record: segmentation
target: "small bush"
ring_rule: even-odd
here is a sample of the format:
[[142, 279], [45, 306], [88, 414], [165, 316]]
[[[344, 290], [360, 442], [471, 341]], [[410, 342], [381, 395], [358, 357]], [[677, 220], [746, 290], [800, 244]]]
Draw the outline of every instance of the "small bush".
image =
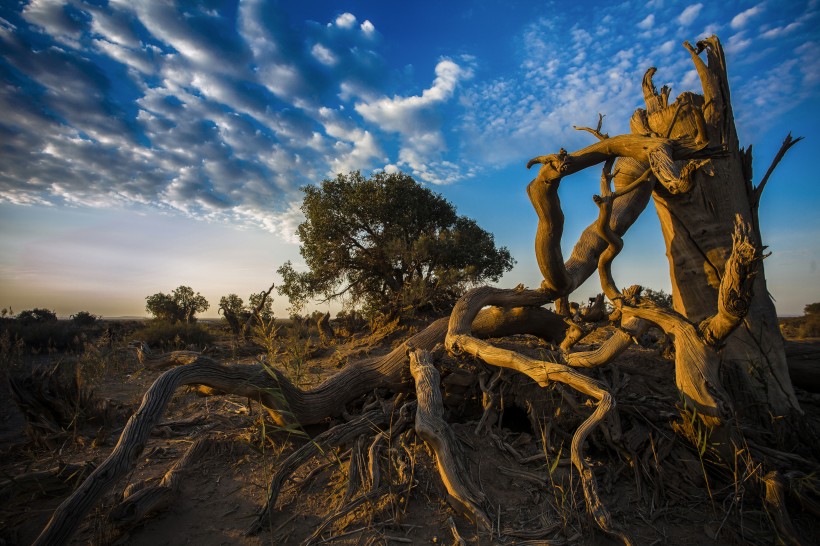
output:
[[152, 320], [142, 328], [136, 330], [129, 336], [130, 340], [146, 342], [150, 347], [166, 350], [180, 350], [192, 345], [201, 348], [213, 342], [213, 336], [206, 327], [198, 323], [174, 323], [158, 320]]
[[16, 316], [17, 321], [25, 325], [55, 322], [58, 320], [55, 312], [47, 309], [37, 308], [30, 310], [24, 310]]
[[785, 337], [799, 339], [820, 337], [820, 302], [806, 305], [804, 309], [804, 315], [801, 317], [793, 317], [780, 319], [780, 323], [781, 331]]
[[99, 321], [101, 317], [96, 316], [86, 311], [80, 311], [70, 317], [72, 322], [78, 325], [83, 326], [89, 326], [93, 325]]
[[3, 335], [7, 335], [11, 339], [16, 340], [31, 351], [38, 352], [45, 350], [52, 351], [61, 351], [82, 348], [82, 343], [79, 338], [83, 332], [83, 328], [69, 321], [25, 321], [4, 319], [0, 327], [3, 331]]

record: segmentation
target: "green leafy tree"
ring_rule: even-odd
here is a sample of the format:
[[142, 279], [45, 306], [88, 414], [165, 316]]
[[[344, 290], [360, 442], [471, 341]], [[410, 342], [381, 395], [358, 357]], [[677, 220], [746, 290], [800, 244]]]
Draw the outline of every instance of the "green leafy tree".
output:
[[807, 304], [804, 308], [804, 315], [820, 315], [820, 302], [815, 302], [817, 303]]
[[232, 293], [227, 296], [221, 297], [219, 304], [219, 309], [227, 314], [236, 315], [240, 315], [244, 310], [244, 300], [236, 294]]
[[158, 319], [174, 323], [179, 322], [192, 323], [196, 321], [195, 314], [209, 309], [209, 304], [207, 300], [188, 286], [178, 286], [171, 294], [157, 293], [146, 298], [146, 310]]
[[273, 300], [269, 295], [269, 293], [263, 291], [263, 292], [251, 294], [249, 297], [249, 302], [246, 310], [250, 313], [256, 312], [262, 320], [269, 321], [273, 317], [272, 304]]
[[407, 174], [379, 172], [366, 179], [357, 171], [302, 188], [305, 195], [302, 210], [306, 219], [297, 229], [302, 244], [300, 251], [308, 267], [307, 272], [297, 272], [289, 261], [277, 271], [284, 279], [278, 293], [288, 296], [293, 308], [298, 310], [310, 299], [318, 297], [327, 300], [344, 296], [355, 304], [362, 303], [367, 312], [402, 312], [408, 308], [440, 310], [452, 304], [470, 285], [496, 280], [515, 263], [506, 247], [497, 248], [492, 235], [482, 229], [471, 219], [457, 215], [454, 206], [440, 195], [423, 187]]
[[267, 323], [272, 321], [273, 317], [271, 292], [273, 288], [272, 286], [268, 291], [263, 291], [259, 293], [254, 293], [250, 295], [248, 305], [246, 306], [243, 299], [234, 293], [221, 297], [219, 304], [219, 310], [225, 319], [229, 324], [235, 335], [240, 336], [246, 335], [250, 320], [254, 316], [260, 320]]

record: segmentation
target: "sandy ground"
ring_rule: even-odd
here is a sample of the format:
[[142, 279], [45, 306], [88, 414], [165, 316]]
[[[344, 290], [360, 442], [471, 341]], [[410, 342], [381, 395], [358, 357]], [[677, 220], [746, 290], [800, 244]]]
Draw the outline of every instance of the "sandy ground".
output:
[[[346, 446], [328, 451], [301, 467], [285, 486], [264, 533], [250, 537], [243, 535], [265, 500], [268, 482], [282, 460], [308, 439], [275, 428], [256, 403], [234, 396], [204, 397], [189, 391], [178, 394], [140, 458], [138, 466], [82, 524], [72, 543], [109, 543], [151, 546], [187, 544], [212, 545], [300, 544], [344, 504], [350, 464]], [[586, 452], [613, 518], [629, 529], [638, 544], [772, 544], [772, 537], [765, 513], [752, 496], [727, 486], [728, 481], [705, 481], [700, 459], [666, 428], [656, 424], [676, 417], [673, 365], [652, 349], [635, 347], [597, 374], [613, 386], [627, 442], [645, 472], [636, 472], [628, 453], [616, 453], [599, 433], [592, 435]], [[555, 544], [618, 544], [596, 529], [585, 512], [578, 476], [567, 460], [570, 435], [581, 419], [566, 407], [546, 432], [552, 444], [547, 451], [538, 441], [546, 430], [535, 431], [522, 411], [530, 384], [507, 398], [508, 410], [492, 435], [474, 433], [479, 392], [459, 397], [461, 408], [447, 408], [457, 437], [501, 530], [547, 530], [543, 535]], [[451, 507], [430, 451], [411, 431], [403, 435], [402, 456], [412, 477], [410, 486], [392, 488], [389, 494], [331, 523], [314, 543], [351, 544], [455, 544], [452, 523], [467, 544], [547, 544], [509, 536], [501, 541], [477, 533], [474, 524]], [[34, 445], [24, 434], [24, 420], [6, 395], [0, 405], [0, 449], [3, 486], [0, 490], [0, 544], [30, 544], [77, 479], [58, 490], [14, 483], [17, 478], [66, 463], [101, 463], [116, 443], [120, 430], [82, 428], [47, 447]], [[155, 483], [197, 438], [214, 438], [214, 446], [185, 471], [178, 496], [170, 505], [129, 529], [112, 531], [103, 522], [127, 486], [145, 479]], [[315, 384], [352, 358], [388, 351], [398, 337], [363, 337], [335, 346], [303, 365], [304, 382]], [[96, 394], [133, 408], [159, 372], [139, 370], [134, 360], [99, 379], [95, 387]], [[820, 423], [820, 396], [800, 391], [808, 421]], [[819, 539], [812, 520], [796, 508], [793, 516], [799, 528]], [[536, 354], [543, 346], [532, 338], [503, 342]], [[465, 364], [445, 357], [439, 363], [445, 380]], [[805, 343], [803, 354], [816, 354], [820, 341]], [[809, 367], [820, 363], [804, 357]], [[547, 393], [560, 401], [561, 392]]]

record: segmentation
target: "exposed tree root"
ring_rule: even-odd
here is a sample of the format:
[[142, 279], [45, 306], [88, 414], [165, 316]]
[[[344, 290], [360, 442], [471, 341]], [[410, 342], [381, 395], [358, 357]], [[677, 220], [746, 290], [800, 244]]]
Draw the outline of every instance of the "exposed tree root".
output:
[[[474, 482], [469, 466], [461, 455], [463, 442], [445, 420], [441, 386], [467, 380], [476, 396], [485, 396], [483, 417], [480, 405], [475, 408], [482, 435], [493, 440], [498, 448], [522, 464], [535, 460], [532, 455], [523, 456], [499, 426], [506, 421], [500, 391], [516, 393], [521, 376], [504, 371], [508, 368], [523, 373], [542, 387], [555, 384], [569, 387], [597, 401], [591, 416], [568, 387], [558, 402], [575, 409], [566, 413], [576, 431], [566, 435], [561, 424], [547, 422], [542, 438], [545, 450], [550, 449], [549, 430], [570, 442], [570, 461], [580, 475], [587, 509], [601, 529], [628, 544], [632, 541], [614, 522], [601, 498], [597, 480], [611, 481], [611, 468], [596, 477], [583, 452], [592, 431], [607, 419], [610, 428], [603, 430], [604, 449], [614, 449], [632, 464], [638, 495], [662, 496], [662, 489], [681, 487], [664, 479], [659, 467], [673, 443], [653, 444], [648, 427], [665, 426], [664, 419], [641, 426], [633, 423], [628, 436], [622, 436], [612, 394], [604, 384], [562, 363], [530, 357], [519, 351], [501, 348], [477, 338], [471, 329], [486, 320], [482, 333], [492, 336], [494, 323], [506, 334], [537, 329], [522, 327], [548, 298], [543, 291], [493, 289], [486, 286], [469, 292], [457, 304], [448, 322], [439, 320], [384, 356], [356, 361], [317, 387], [303, 392], [289, 383], [280, 372], [262, 365], [223, 365], [206, 356], [168, 353], [156, 365], [178, 364], [162, 374], [147, 392], [141, 406], [126, 426], [119, 442], [109, 458], [59, 507], [36, 544], [62, 544], [92, 505], [131, 469], [177, 387], [189, 384], [205, 385], [222, 392], [248, 396], [261, 402], [276, 420], [284, 425], [317, 423], [329, 417], [346, 415], [346, 405], [379, 387], [398, 394], [387, 400], [371, 396], [357, 415], [308, 441], [278, 465], [269, 486], [267, 500], [247, 532], [255, 534], [271, 523], [282, 488], [297, 470], [314, 458], [337, 447], [351, 446], [347, 490], [342, 499], [342, 507], [323, 523], [307, 541], [320, 541], [323, 533], [342, 516], [389, 493], [413, 490], [415, 457], [404, 433], [415, 419], [415, 433], [431, 446], [453, 506], [485, 531], [504, 537], [541, 539], [555, 530], [557, 523], [517, 529], [496, 524], [492, 501]], [[186, 466], [201, 457], [205, 442], [198, 442], [168, 471], [158, 486], [146, 487], [144, 483], [129, 488], [125, 501], [111, 511], [112, 524], [129, 526], [172, 499]], [[539, 351], [588, 368], [607, 363], [627, 347], [649, 322], [647, 316], [622, 319], [622, 328], [597, 351], [564, 354]], [[442, 381], [427, 352], [442, 340], [451, 354], [467, 353], [482, 362], [483, 372], [463, 370]], [[549, 475], [534, 470], [498, 468], [503, 475], [544, 487], [563, 460], [554, 438], [554, 458]], [[786, 537], [788, 519], [769, 509], [780, 534]], [[769, 454], [768, 460], [795, 466], [801, 462]], [[310, 473], [315, 476], [329, 465], [340, 464], [344, 455]], [[614, 375], [613, 390], [629, 380]], [[532, 419], [534, 432], [541, 424], [531, 411], [525, 419]], [[415, 389], [417, 401], [406, 393]]]
[[487, 287], [471, 290], [458, 301], [451, 315], [445, 345], [453, 353], [465, 352], [491, 365], [513, 369], [527, 375], [544, 388], [552, 382], [560, 382], [598, 400], [597, 408], [584, 422], [573, 435], [571, 447], [572, 462], [581, 475], [587, 507], [596, 522], [602, 530], [619, 538], [626, 544], [632, 544], [631, 539], [613, 523], [609, 512], [600, 499], [594, 474], [585, 459], [583, 453], [583, 443], [594, 428], [600, 425], [614, 407], [614, 401], [603, 385], [563, 364], [535, 360], [513, 351], [498, 348], [471, 335], [470, 327], [476, 314], [486, 305], [508, 306], [519, 305], [536, 297], [538, 293], [525, 290], [504, 290]]
[[249, 535], [258, 534], [270, 519], [271, 514], [285, 481], [289, 478], [291, 474], [309, 459], [319, 453], [323, 452], [330, 447], [352, 442], [358, 437], [367, 433], [379, 432], [389, 421], [389, 415], [381, 410], [372, 410], [365, 413], [349, 422], [338, 425], [321, 434], [310, 441], [293, 453], [280, 465], [272, 479], [268, 489], [268, 498], [266, 504], [259, 512], [255, 521], [245, 533]]
[[416, 382], [416, 391], [418, 402], [415, 429], [417, 433], [431, 448], [434, 452], [439, 472], [450, 497], [452, 505], [460, 512], [466, 515], [482, 529], [492, 532], [492, 524], [481, 506], [486, 500], [484, 495], [472, 481], [455, 435], [443, 417], [443, 409], [441, 393], [439, 386], [440, 378], [438, 371], [431, 365], [429, 352], [422, 350], [410, 350], [410, 370]]
[[786, 501], [784, 484], [783, 479], [779, 472], [772, 471], [763, 476], [761, 480], [765, 488], [765, 492], [764, 496], [766, 509], [770, 514], [780, 537], [785, 542], [791, 546], [802, 546], [804, 543], [799, 537], [793, 525], [787, 509], [785, 505]]
[[326, 519], [319, 525], [311, 536], [303, 542], [303, 546], [307, 546], [314, 543], [333, 522], [346, 515], [352, 512], [359, 507], [369, 502], [374, 503], [384, 496], [390, 493], [392, 489], [400, 489], [407, 486], [404, 484], [394, 488], [388, 485], [383, 485], [378, 488], [362, 494], [357, 498], [347, 503], [330, 517]]

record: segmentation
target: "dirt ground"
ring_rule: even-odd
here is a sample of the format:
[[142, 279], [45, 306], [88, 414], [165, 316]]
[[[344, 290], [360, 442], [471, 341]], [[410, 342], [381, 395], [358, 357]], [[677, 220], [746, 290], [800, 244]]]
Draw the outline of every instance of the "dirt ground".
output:
[[[302, 544], [345, 504], [350, 466], [349, 445], [329, 450], [304, 465], [288, 480], [271, 516], [268, 529], [253, 537], [244, 534], [265, 500], [268, 483], [282, 460], [324, 428], [320, 425], [303, 432], [277, 429], [256, 402], [235, 396], [204, 396], [187, 389], [174, 398], [134, 469], [83, 522], [71, 544], [124, 544], [151, 546], [187, 544], [214, 545]], [[480, 411], [480, 393], [465, 389], [458, 378], [477, 369], [478, 364], [439, 355], [435, 363], [441, 372], [448, 417], [466, 455], [470, 472], [487, 498], [498, 528], [507, 531], [502, 538], [479, 535], [474, 524], [450, 506], [430, 449], [409, 429], [384, 451], [397, 452], [411, 477], [408, 484], [327, 524], [313, 539], [313, 544], [458, 544], [452, 525], [466, 544], [618, 544], [599, 531], [586, 513], [580, 481], [568, 459], [570, 435], [590, 410], [586, 401], [560, 389], [540, 389], [521, 377], [509, 377], [511, 384], [521, 385], [504, 400], [505, 412], [490, 434], [474, 434]], [[612, 386], [629, 452], [615, 450], [599, 431], [591, 435], [586, 453], [613, 519], [629, 531], [637, 544], [772, 544], [777, 542], [765, 509], [732, 470], [706, 469], [702, 458], [673, 433], [669, 423], [679, 418], [673, 367], [655, 348], [633, 347], [614, 363], [592, 373]], [[25, 434], [25, 421], [7, 392], [0, 400], [0, 545], [31, 544], [54, 510], [85, 474], [78, 470], [58, 481], [35, 474], [68, 464], [95, 465], [103, 461], [117, 441], [121, 427], [80, 427], [44, 445], [32, 442]], [[198, 438], [211, 438], [211, 447], [184, 472], [179, 493], [170, 505], [127, 529], [112, 530], [105, 520], [127, 486], [145, 480], [156, 483]], [[299, 363], [302, 386], [312, 386], [358, 356], [387, 352], [399, 337], [358, 336], [323, 349], [315, 358]], [[115, 401], [129, 410], [137, 406], [143, 393], [161, 372], [141, 369], [135, 359], [123, 357], [122, 364], [94, 379], [95, 396]], [[557, 412], [536, 424], [526, 415], [527, 393], [552, 399]], [[790, 505], [793, 521], [810, 543], [820, 543], [816, 522], [797, 505]], [[798, 392], [808, 423], [820, 428], [820, 395], [802, 391]], [[527, 335], [497, 342], [537, 356], [547, 345]], [[820, 362], [805, 356], [820, 352], [820, 339], [799, 344], [805, 366], [820, 366]], [[254, 360], [223, 347], [218, 357], [223, 361]], [[46, 365], [69, 356], [53, 354], [26, 365]], [[601, 338], [584, 340], [593, 347]]]

